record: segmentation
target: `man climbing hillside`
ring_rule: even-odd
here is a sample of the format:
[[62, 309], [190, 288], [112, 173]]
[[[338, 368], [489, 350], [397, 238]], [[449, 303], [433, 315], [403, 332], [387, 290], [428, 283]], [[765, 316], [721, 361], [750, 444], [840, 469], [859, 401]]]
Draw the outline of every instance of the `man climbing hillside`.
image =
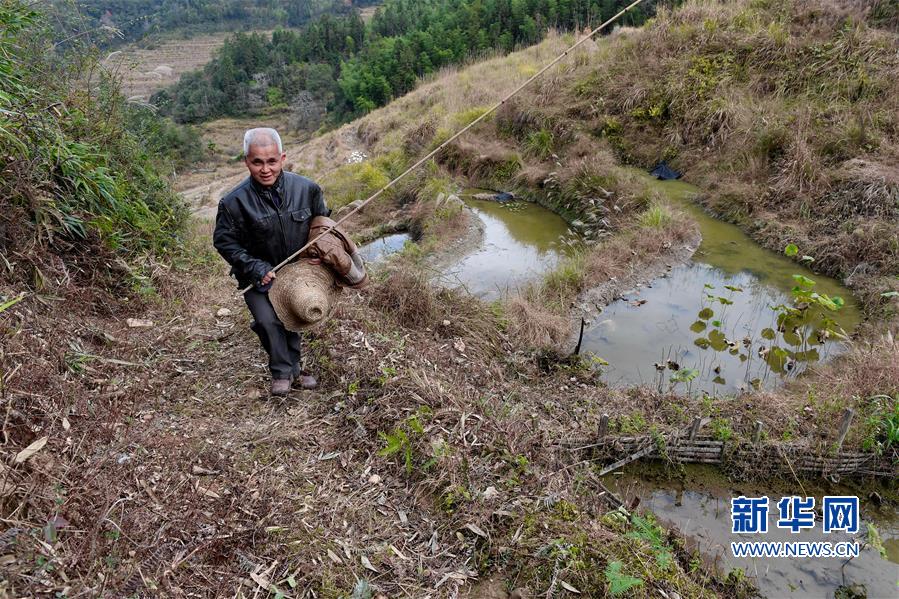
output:
[[300, 370], [300, 335], [286, 329], [276, 314], [267, 294], [276, 276], [273, 267], [302, 247], [308, 240], [311, 218], [329, 215], [320, 187], [309, 179], [283, 170], [286, 157], [279, 134], [271, 128], [254, 128], [245, 133], [243, 145], [245, 160], [250, 176], [225, 195], [219, 203], [213, 240], [215, 248], [231, 266], [231, 274], [235, 276], [240, 287], [254, 286], [244, 296], [253, 318], [251, 326], [269, 356], [269, 368], [272, 376], [271, 395], [287, 396], [294, 381], [303, 389], [314, 389], [317, 385], [316, 378]]

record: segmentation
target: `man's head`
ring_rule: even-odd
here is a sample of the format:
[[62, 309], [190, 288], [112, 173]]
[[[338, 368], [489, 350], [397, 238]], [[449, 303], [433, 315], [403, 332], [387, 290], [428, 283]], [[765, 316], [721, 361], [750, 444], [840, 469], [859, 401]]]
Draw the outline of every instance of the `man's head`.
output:
[[276, 130], [269, 128], [255, 128], [249, 130], [245, 133], [243, 146], [246, 164], [253, 179], [263, 186], [271, 186], [276, 182], [281, 172], [286, 158], [281, 139]]

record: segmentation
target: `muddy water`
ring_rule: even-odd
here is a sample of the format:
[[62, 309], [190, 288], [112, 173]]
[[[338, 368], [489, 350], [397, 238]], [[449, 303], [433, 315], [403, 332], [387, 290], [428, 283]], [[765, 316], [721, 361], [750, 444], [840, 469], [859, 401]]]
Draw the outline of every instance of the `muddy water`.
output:
[[[792, 304], [790, 292], [797, 283], [792, 276], [799, 273], [815, 281], [814, 292], [844, 298], [845, 306], [831, 316], [844, 331], [851, 332], [860, 321], [859, 308], [850, 291], [832, 279], [815, 274], [785, 256], [761, 248], [735, 226], [711, 218], [690, 199], [699, 190], [681, 181], [657, 181], [646, 176], [647, 183], [673, 204], [686, 210], [698, 222], [703, 240], [690, 263], [674, 268], [651, 284], [624, 294], [623, 298], [607, 306], [585, 331], [583, 348], [610, 363], [605, 370], [606, 380], [615, 385], [650, 384], [667, 388], [674, 386], [686, 392], [725, 394], [772, 387], [803, 372], [809, 365], [826, 360], [845, 348], [824, 333], [817, 315], [795, 326], [779, 327], [774, 306]], [[672, 368], [685, 370], [679, 377]], [[657, 371], [656, 363], [666, 368]]]
[[[868, 599], [899, 597], [899, 520], [895, 512], [880, 511], [862, 496], [860, 535], [840, 533], [822, 534], [820, 518], [813, 529], [794, 534], [776, 526], [778, 512], [776, 504], [780, 497], [789, 495], [816, 496], [816, 506], [824, 494], [853, 496], [859, 494], [852, 490], [842, 488], [816, 489], [808, 488], [803, 492], [794, 486], [787, 489], [762, 489], [747, 485], [732, 484], [710, 467], [688, 466], [681, 480], [662, 480], [654, 468], [643, 466], [638, 469], [607, 478], [606, 482], [628, 502], [634, 496], [641, 498], [640, 509], [652, 511], [663, 524], [676, 528], [687, 538], [691, 549], [698, 549], [706, 561], [725, 573], [739, 567], [754, 580], [763, 597], [773, 598], [804, 597], [830, 598], [841, 584], [864, 584]], [[832, 558], [765, 558], [733, 558], [729, 543], [737, 541], [856, 541], [863, 545], [866, 526], [869, 522], [877, 528], [888, 554], [885, 560], [874, 548], [866, 547], [843, 568], [844, 559]], [[773, 506], [769, 513], [769, 533], [762, 535], [731, 535], [730, 500], [741, 495], [751, 497], [768, 495]]]
[[366, 263], [375, 263], [385, 258], [402, 250], [406, 242], [412, 239], [408, 233], [395, 233], [378, 238], [360, 247], [359, 251]]
[[475, 199], [470, 197], [481, 190], [467, 190], [461, 196], [467, 206], [483, 222], [483, 244], [446, 269], [438, 278], [443, 284], [463, 287], [474, 295], [488, 300], [497, 298], [539, 277], [557, 265], [565, 250], [564, 240], [569, 233], [567, 223], [556, 214], [534, 203], [526, 202], [513, 202], [503, 203]]

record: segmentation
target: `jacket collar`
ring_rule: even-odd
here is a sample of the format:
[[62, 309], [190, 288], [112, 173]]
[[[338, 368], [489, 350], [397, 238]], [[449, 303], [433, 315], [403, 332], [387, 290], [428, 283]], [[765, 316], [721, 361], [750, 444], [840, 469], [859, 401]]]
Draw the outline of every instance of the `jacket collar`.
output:
[[263, 186], [254, 178], [250, 175], [251, 184], [257, 193], [268, 195], [270, 192], [271, 188], [275, 188], [282, 199], [285, 197], [284, 193], [285, 177], [283, 169], [272, 186]]

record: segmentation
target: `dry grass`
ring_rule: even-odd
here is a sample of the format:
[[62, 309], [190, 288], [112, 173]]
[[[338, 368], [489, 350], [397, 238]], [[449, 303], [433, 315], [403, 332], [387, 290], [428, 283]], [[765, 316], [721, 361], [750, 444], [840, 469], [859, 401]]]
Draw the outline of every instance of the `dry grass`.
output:
[[550, 348], [562, 352], [570, 342], [571, 332], [574, 324], [568, 316], [559, 314], [559, 310], [550, 305], [537, 289], [529, 293], [518, 294], [511, 297], [504, 302], [505, 313], [509, 322], [509, 330], [512, 338], [517, 340], [520, 346], [528, 348]]
[[[654, 562], [651, 549], [599, 520], [594, 474], [588, 465], [567, 469], [571, 454], [555, 445], [556, 438], [595, 429], [595, 407], [629, 403], [593, 383], [589, 372], [540, 373], [529, 360], [512, 352], [491, 311], [471, 298], [428, 286], [418, 274], [401, 271], [375, 282], [365, 295], [344, 294], [336, 319], [307, 339], [307, 361], [320, 375], [323, 389], [277, 403], [259, 399], [267, 383], [262, 352], [247, 326], [248, 318], [218, 262], [192, 265], [190, 284], [173, 291], [170, 300], [138, 307], [134, 314], [154, 320], [153, 328], [131, 329], [117, 315], [95, 316], [81, 308], [67, 308], [32, 296], [3, 314], [4, 419], [0, 513], [10, 527], [4, 535], [5, 591], [22, 596], [32, 589], [121, 596], [135, 594], [251, 597], [272, 585], [300, 596], [346, 596], [361, 576], [389, 596], [452, 596], [481, 576], [501, 568], [519, 585], [544, 594], [555, 571], [587, 593], [601, 593], [605, 583], [599, 574], [612, 558], [681, 596], [725, 596], [706, 574], [688, 575], [679, 564], [663, 573], [639, 565]], [[592, 566], [579, 569], [575, 558], [537, 552], [560, 542]], [[22, 464], [13, 459], [22, 448], [46, 435], [48, 444]], [[406, 434], [402, 451], [385, 453], [388, 437]], [[221, 306], [234, 312], [215, 317]], [[377, 575], [356, 564], [370, 563]]]
[[[759, 131], [749, 131], [743, 89], [727, 91], [715, 117], [698, 104], [666, 125], [626, 114], [658, 99], [652, 91], [669, 58], [732, 41], [764, 49], [758, 60], [778, 61], [797, 49], [790, 37], [749, 13], [743, 32], [728, 29], [746, 5], [688, 2], [682, 12], [660, 16], [662, 25], [618, 35], [563, 72], [555, 86], [572, 85], [572, 100], [558, 111], [548, 101], [549, 87], [538, 91], [531, 116], [561, 141], [558, 167], [529, 156], [516, 179], [541, 184], [554, 169], [559, 184], [543, 190], [561, 209], [607, 218], [602, 242], [520, 296], [490, 307], [455, 292], [435, 289], [400, 260], [364, 293], [345, 293], [333, 320], [307, 338], [307, 365], [321, 375], [322, 390], [275, 403], [261, 400], [267, 383], [263, 353], [248, 328], [248, 316], [215, 257], [171, 274], [182, 282], [167, 288], [164, 267], [155, 276], [160, 300], [123, 302], [58, 274], [41, 296], [32, 295], [1, 315], [4, 419], [0, 449], [0, 515], [10, 527], [0, 538], [7, 576], [0, 589], [20, 596], [34, 589], [114, 596], [131, 594], [253, 596], [267, 593], [271, 584], [296, 596], [346, 596], [362, 576], [388, 596], [454, 596], [483, 575], [500, 573], [535, 594], [551, 595], [554, 574], [593, 597], [608, 591], [601, 573], [613, 558], [648, 581], [637, 595], [735, 596], [703, 571], [691, 571], [683, 552], [667, 573], [655, 569], [653, 551], [604, 519], [594, 465], [577, 462], [559, 440], [593, 439], [603, 413], [609, 414], [613, 431], [637, 420], [656, 434], [681, 429], [695, 413], [728, 419], [736, 436], [749, 436], [756, 420], [762, 420], [773, 439], [799, 439], [814, 449], [832, 442], [834, 414], [848, 404], [860, 409], [847, 446], [857, 448], [872, 435], [868, 419], [883, 416], [868, 397], [899, 392], [895, 340], [859, 342], [850, 354], [783, 392], [706, 400], [662, 394], [645, 388], [610, 390], [577, 361], [560, 361], [541, 369], [535, 347], [563, 346], [570, 330], [569, 305], [583, 288], [598, 285], [609, 293], [669, 258], [695, 234], [678, 213], [632, 228], [654, 198], [629, 190], [633, 182], [613, 166], [606, 150], [653, 158], [676, 139], [681, 159], [710, 181], [721, 173], [699, 147], [712, 142], [724, 165], [752, 165], [727, 191], [744, 199], [772, 181], [781, 159], [797, 159], [789, 137], [769, 155], [744, 157]], [[559, 49], [565, 40], [554, 38], [534, 49], [456, 72], [447, 72], [393, 105], [310, 143], [302, 152], [289, 148], [300, 169], [325, 179], [357, 148], [380, 156], [405, 145], [423, 150], [469, 108], [487, 104]], [[859, 172], [872, 173], [863, 188], [828, 185], [839, 213], [873, 205], [851, 260], [889, 257], [870, 240], [890, 244], [891, 224], [879, 216], [892, 194], [883, 158], [894, 144], [888, 139]], [[631, 110], [615, 113], [634, 140], [606, 135], [592, 146], [587, 135], [558, 135], [574, 122], [594, 131], [626, 99]], [[424, 197], [405, 205], [395, 196], [389, 209], [427, 224], [437, 213]], [[783, 94], [785, 81], [755, 76], [748, 89]], [[478, 142], [496, 137], [489, 124], [459, 145], [474, 157]], [[23, 448], [46, 435], [47, 445], [26, 461], [14, 459]], [[583, 84], [610, 56], [627, 63]], [[444, 238], [458, 223], [439, 218], [429, 235]], [[124, 315], [153, 318], [150, 329], [128, 328]], [[520, 152], [513, 134], [489, 150]], [[867, 281], [889, 266], [889, 261], [873, 263]], [[751, 215], [776, 224], [779, 212]], [[805, 233], [822, 248], [821, 230]], [[816, 148], [816, 137], [802, 133], [807, 148]], [[810, 31], [823, 27], [822, 17], [806, 23]], [[874, 204], [856, 202], [855, 193], [864, 193]], [[849, 254], [834, 247], [835, 264]], [[504, 85], [481, 85], [497, 75]], [[791, 135], [788, 118], [775, 118]], [[15, 292], [4, 282], [2, 296]]]

